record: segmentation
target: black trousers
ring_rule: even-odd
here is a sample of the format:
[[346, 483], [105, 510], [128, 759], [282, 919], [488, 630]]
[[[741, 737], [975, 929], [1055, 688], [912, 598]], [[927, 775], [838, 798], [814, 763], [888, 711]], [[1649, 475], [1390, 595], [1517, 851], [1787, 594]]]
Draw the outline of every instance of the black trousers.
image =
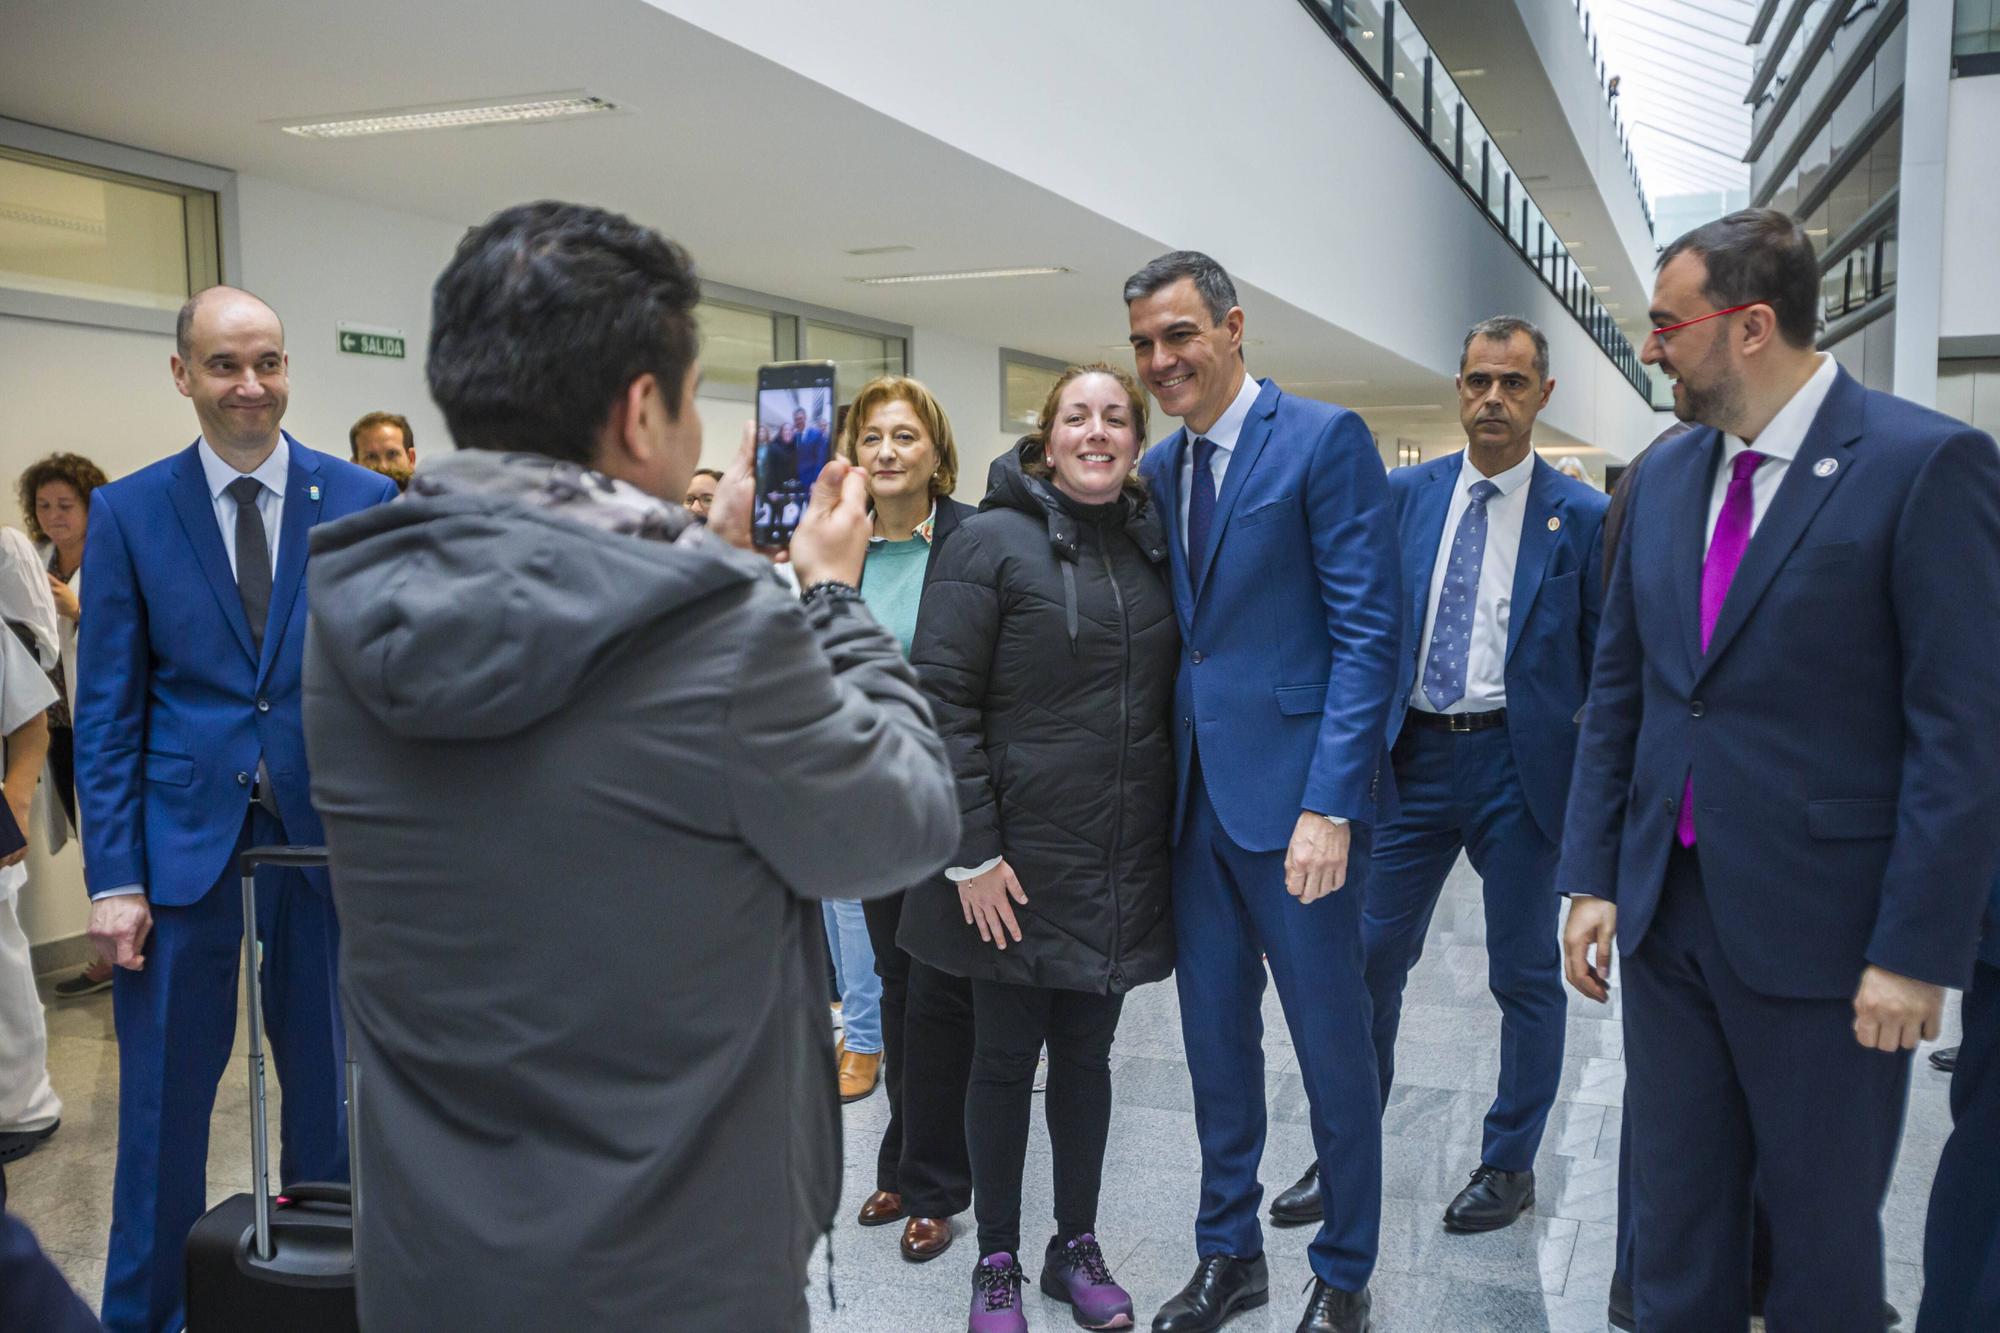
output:
[[891, 1115], [878, 1151], [877, 1190], [901, 1194], [906, 1217], [948, 1218], [964, 1211], [971, 1204], [972, 1180], [965, 1139], [965, 1103], [973, 1046], [973, 1019], [970, 983], [916, 960], [895, 944], [904, 894], [864, 901], [863, 909], [882, 987], [883, 1077]]
[[1051, 1142], [1057, 1234], [1065, 1239], [1094, 1230], [1111, 1109], [1110, 1052], [1124, 997], [974, 980], [975, 1045], [966, 1105], [966, 1138], [971, 1157], [980, 1254], [1019, 1253], [1022, 1178], [1030, 1127], [1033, 1078], [1045, 1042], [1050, 1056], [1044, 1111]]
[[79, 828], [77, 819], [74, 752], [74, 730], [70, 727], [51, 727], [49, 733], [48, 761], [55, 790], [72, 830]]

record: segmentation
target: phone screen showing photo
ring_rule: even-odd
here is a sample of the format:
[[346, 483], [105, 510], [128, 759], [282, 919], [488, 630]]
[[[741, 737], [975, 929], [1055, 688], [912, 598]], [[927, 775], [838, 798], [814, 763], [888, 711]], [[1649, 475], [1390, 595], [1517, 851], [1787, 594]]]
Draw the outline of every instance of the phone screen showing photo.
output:
[[828, 362], [765, 366], [758, 377], [753, 538], [757, 545], [771, 549], [786, 546], [805, 510], [814, 482], [834, 451], [834, 366]]

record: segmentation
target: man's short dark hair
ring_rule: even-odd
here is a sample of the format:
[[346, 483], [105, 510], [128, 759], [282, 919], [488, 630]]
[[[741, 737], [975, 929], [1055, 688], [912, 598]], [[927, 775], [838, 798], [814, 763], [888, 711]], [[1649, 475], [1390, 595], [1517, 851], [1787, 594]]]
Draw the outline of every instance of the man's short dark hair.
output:
[[1533, 366], [1538, 376], [1545, 381], [1549, 378], [1550, 362], [1548, 342], [1543, 332], [1532, 322], [1516, 316], [1499, 316], [1480, 321], [1468, 330], [1462, 342], [1460, 364], [1461, 373], [1466, 364], [1470, 349], [1475, 340], [1483, 338], [1509, 344], [1516, 334], [1527, 334], [1534, 348]]
[[704, 467], [696, 469], [692, 475], [694, 477], [709, 477], [719, 483], [724, 479], [724, 473], [718, 469]]
[[350, 429], [350, 444], [351, 458], [358, 457], [359, 437], [362, 432], [383, 425], [395, 426], [401, 431], [404, 449], [414, 450], [414, 433], [407, 419], [399, 414], [383, 411], [372, 411], [357, 420]]
[[1661, 269], [1683, 252], [1702, 257], [1707, 271], [1703, 293], [1719, 310], [1754, 303], [1769, 303], [1775, 312], [1781, 336], [1794, 347], [1811, 348], [1816, 341], [1820, 320], [1820, 267], [1805, 229], [1787, 215], [1774, 209], [1749, 209], [1733, 213], [1687, 232], [1663, 250], [1655, 267]]
[[1196, 251], [1185, 250], [1166, 253], [1150, 262], [1125, 281], [1122, 298], [1128, 304], [1152, 295], [1183, 279], [1191, 279], [1203, 300], [1213, 323], [1220, 324], [1238, 301], [1234, 283], [1222, 266], [1206, 254]]
[[691, 258], [679, 245], [621, 215], [586, 205], [543, 201], [506, 208], [466, 235], [434, 288], [427, 370], [430, 389], [459, 447], [532, 452], [590, 465], [596, 458], [598, 434], [633, 381], [647, 372], [657, 377], [669, 417], [678, 417], [685, 380], [699, 348], [692, 310], [700, 291]]

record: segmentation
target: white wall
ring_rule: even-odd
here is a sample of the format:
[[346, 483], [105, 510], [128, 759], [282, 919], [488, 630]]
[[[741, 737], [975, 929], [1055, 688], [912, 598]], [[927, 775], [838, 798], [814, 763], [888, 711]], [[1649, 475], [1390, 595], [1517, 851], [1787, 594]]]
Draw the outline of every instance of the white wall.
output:
[[[410, 417], [422, 452], [444, 444], [446, 432], [422, 382], [430, 288], [463, 230], [448, 223], [357, 204], [245, 176], [239, 179], [240, 281], [272, 304], [286, 324], [292, 394], [285, 425], [303, 443], [345, 457], [347, 427], [369, 409], [393, 410]], [[199, 432], [191, 407], [174, 389], [168, 368], [172, 337], [0, 316], [0, 476], [7, 484], [0, 522], [18, 523], [13, 481], [30, 461], [55, 449], [84, 453], [115, 478], [184, 446]], [[33, 943], [80, 934], [88, 914], [80, 863], [74, 845], [53, 858], [31, 849], [30, 882], [19, 900], [22, 925]], [[344, 320], [404, 330], [410, 354], [403, 362], [354, 357], [336, 352], [335, 322]]]
[[1993, 131], [2000, 125], [2000, 76], [1951, 79], [1945, 163], [1942, 300], [1939, 337], [2000, 337], [2000, 247], [1995, 244], [1994, 218], [2000, 217], [2000, 136]]
[[[1648, 441], [1652, 414], [1383, 99], [1294, 0], [1235, 5], [1177, 5], [1168, 24], [1146, 0], [1105, 0], [1092, 7], [1092, 22], [1120, 34], [1116, 58], [1090, 61], [1088, 77], [1035, 77], [1028, 97], [1023, 73], [1056, 69], [1063, 58], [1049, 36], [1072, 28], [1077, 10], [1071, 0], [1018, 0], [1006, 6], [937, 5], [929, 0], [858, 0], [839, 6], [792, 0], [749, 6], [729, 0], [648, 0], [668, 12], [1166, 245], [1193, 245], [1212, 252], [1243, 282], [1444, 377], [1455, 372], [1461, 334], [1471, 323], [1502, 311], [1529, 317], [1549, 331], [1565, 386], [1549, 411], [1550, 424], [1578, 439], [1629, 453]], [[1181, 106], [1188, 87], [1209, 88], [1202, 115]], [[1194, 188], [1219, 173], [1241, 188]]]

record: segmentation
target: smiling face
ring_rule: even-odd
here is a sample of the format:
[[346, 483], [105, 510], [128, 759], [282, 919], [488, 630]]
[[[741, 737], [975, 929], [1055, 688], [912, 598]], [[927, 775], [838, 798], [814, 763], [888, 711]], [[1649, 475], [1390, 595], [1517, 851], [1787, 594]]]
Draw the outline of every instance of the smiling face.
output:
[[178, 349], [169, 362], [178, 389], [192, 401], [205, 438], [223, 456], [267, 454], [275, 446], [289, 396], [288, 365], [281, 324], [273, 310], [252, 295], [231, 289], [218, 289], [204, 295], [194, 310], [185, 355]]
[[1105, 504], [1117, 499], [1138, 458], [1144, 443], [1136, 425], [1138, 414], [1125, 388], [1112, 376], [1100, 373], [1080, 374], [1062, 386], [1055, 415], [1049, 426], [1046, 451], [1056, 488], [1084, 504]]
[[1245, 373], [1241, 355], [1244, 321], [1241, 307], [1232, 307], [1218, 324], [1209, 311], [1192, 278], [1182, 278], [1128, 304], [1130, 336], [1138, 377], [1168, 414], [1182, 419], [1191, 432], [1198, 434], [1210, 429], [1235, 398]]
[[911, 403], [899, 399], [887, 400], [871, 410], [854, 442], [854, 455], [867, 480], [870, 495], [878, 502], [928, 496], [940, 462], [937, 446]]
[[76, 549], [84, 541], [87, 525], [87, 504], [78, 489], [68, 481], [54, 480], [43, 483], [36, 491], [34, 496], [35, 520], [41, 530], [58, 549], [67, 551]]
[[414, 450], [406, 443], [402, 429], [391, 422], [382, 422], [359, 431], [353, 443], [353, 461], [362, 466], [387, 475], [400, 474], [406, 478], [415, 465]]
[[[1725, 315], [1666, 331], [1649, 333], [1641, 348], [1641, 361], [1659, 366], [1671, 381], [1675, 416], [1683, 421], [1726, 428], [1738, 417], [1743, 399], [1742, 377], [1731, 347], [1741, 315]], [[1694, 251], [1683, 251], [1664, 266], [1657, 276], [1649, 314], [1656, 329], [1697, 319], [1718, 309], [1706, 293], [1707, 262]]]

